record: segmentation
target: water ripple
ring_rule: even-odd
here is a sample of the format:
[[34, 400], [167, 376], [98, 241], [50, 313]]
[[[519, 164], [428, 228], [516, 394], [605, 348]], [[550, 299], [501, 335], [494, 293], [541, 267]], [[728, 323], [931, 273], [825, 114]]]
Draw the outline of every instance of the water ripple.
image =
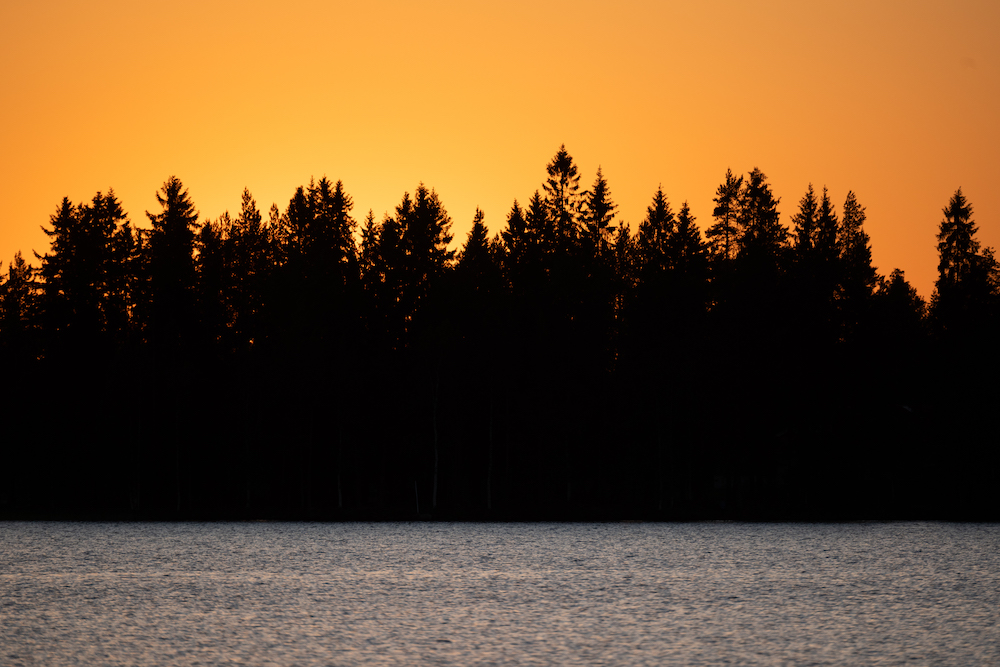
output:
[[708, 524], [144, 524], [0, 523], [0, 665], [594, 665], [749, 665], [1000, 665], [1000, 526], [922, 523], [818, 525], [712, 523]]

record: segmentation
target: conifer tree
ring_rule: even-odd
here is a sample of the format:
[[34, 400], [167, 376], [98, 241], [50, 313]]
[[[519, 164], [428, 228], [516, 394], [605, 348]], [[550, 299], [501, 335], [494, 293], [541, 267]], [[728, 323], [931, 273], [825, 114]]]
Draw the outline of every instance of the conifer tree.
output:
[[581, 214], [585, 236], [593, 254], [600, 256], [604, 254], [605, 248], [615, 228], [612, 224], [618, 206], [612, 200], [608, 183], [602, 174], [602, 170], [599, 166], [593, 188], [585, 194]]
[[676, 221], [668, 200], [660, 186], [655, 194], [644, 219], [639, 225], [636, 241], [637, 260], [640, 280], [650, 280], [654, 275], [663, 274], [668, 268], [669, 241], [674, 232]]
[[623, 328], [622, 320], [634, 291], [636, 280], [636, 242], [630, 231], [628, 223], [622, 223], [617, 226], [612, 244], [612, 261], [613, 275], [616, 281], [615, 294], [615, 304], [616, 334], [620, 336]]
[[939, 275], [932, 298], [931, 310], [937, 329], [947, 335], [968, 336], [982, 336], [995, 327], [1000, 319], [1000, 268], [990, 247], [983, 248], [975, 237], [978, 229], [972, 217], [973, 209], [959, 187], [943, 211], [944, 216], [938, 233]]
[[456, 253], [447, 247], [453, 239], [451, 231], [452, 222], [434, 189], [428, 190], [422, 183], [416, 188], [412, 202], [408, 194], [404, 195], [404, 200], [396, 209], [397, 221], [400, 226], [407, 264], [415, 284], [422, 284], [439, 277], [451, 265]]
[[675, 317], [679, 320], [678, 325], [683, 327], [697, 324], [690, 320], [704, 314], [707, 301], [707, 291], [709, 276], [709, 259], [708, 250], [686, 200], [681, 206], [674, 229], [667, 239], [666, 259], [667, 273], [665, 282], [666, 296]]
[[573, 248], [578, 241], [580, 233], [579, 223], [583, 201], [583, 196], [579, 189], [579, 175], [577, 166], [562, 144], [558, 152], [546, 167], [547, 179], [544, 184], [546, 208], [553, 225], [557, 241], [562, 247]]
[[555, 251], [557, 243], [555, 226], [553, 220], [549, 214], [545, 201], [537, 189], [529, 201], [525, 214], [525, 228], [527, 239], [525, 257], [526, 262], [531, 265], [544, 266], [548, 271], [547, 261]]
[[66, 334], [61, 337], [61, 344], [68, 344], [82, 349], [93, 348], [99, 337], [104, 336], [105, 341], [116, 333], [111, 328], [124, 324], [116, 306], [111, 301], [112, 281], [115, 271], [114, 239], [120, 228], [129, 222], [113, 191], [109, 190], [107, 196], [99, 191], [89, 204], [74, 206], [65, 197], [56, 214], [49, 218], [53, 229], [42, 229], [52, 240], [51, 252], [40, 258], [42, 263], [41, 274], [44, 280], [43, 312], [47, 330], [54, 335]]
[[157, 214], [145, 213], [152, 224], [148, 246], [148, 272], [150, 307], [150, 327], [152, 339], [157, 345], [172, 348], [184, 343], [194, 319], [196, 274], [194, 255], [194, 245], [198, 214], [188, 192], [177, 177], [171, 176], [155, 196], [163, 211]]
[[837, 234], [839, 225], [835, 209], [830, 199], [826, 186], [824, 186], [817, 213], [816, 223], [815, 248], [820, 259], [825, 265], [830, 266], [836, 263], [838, 257]]
[[471, 227], [466, 240], [458, 256], [456, 268], [462, 277], [462, 281], [469, 281], [474, 288], [484, 287], [492, 260], [487, 231], [483, 221], [485, 216], [481, 209], [477, 207]]
[[35, 313], [38, 295], [38, 288], [35, 278], [37, 271], [24, 260], [19, 250], [8, 267], [6, 279], [0, 274], [0, 346], [7, 355], [10, 361], [25, 361], [34, 358], [33, 351], [35, 320]]
[[[385, 215], [373, 237], [373, 251], [370, 256], [371, 265], [366, 282], [366, 287], [371, 290], [372, 314], [369, 318], [369, 332], [382, 339], [382, 344], [386, 350], [399, 348], [403, 343], [403, 334], [407, 312], [404, 308], [403, 298], [406, 270], [405, 265], [406, 259], [402, 235], [403, 231], [395, 218]], [[406, 194], [403, 201], [409, 198]]]
[[836, 301], [842, 278], [837, 241], [838, 221], [826, 187], [817, 203], [811, 183], [809, 189], [800, 206], [800, 211], [796, 219], [797, 244], [793, 247], [794, 259], [793, 289], [798, 293], [794, 298], [797, 303], [801, 320], [798, 324], [806, 327], [807, 332], [802, 337], [802, 344], [807, 339], [816, 344], [823, 342], [830, 343], [838, 340], [843, 332], [838, 330]]
[[531, 242], [528, 233], [528, 228], [524, 213], [516, 198], [507, 217], [507, 227], [500, 233], [499, 238], [502, 248], [503, 267], [506, 279], [511, 286], [520, 288], [525, 263]]
[[368, 285], [368, 281], [375, 266], [378, 249], [378, 226], [374, 218], [373, 211], [369, 209], [361, 229], [361, 246], [359, 254], [359, 266], [366, 285]]
[[451, 231], [452, 222], [435, 191], [428, 190], [421, 182], [412, 197], [405, 192], [401, 203], [396, 207], [394, 219], [384, 221], [380, 234], [382, 259], [385, 263], [386, 276], [382, 286], [389, 292], [396, 291], [401, 315], [409, 330], [416, 314], [424, 308], [445, 274], [452, 264], [456, 253], [448, 248], [453, 238]]
[[233, 290], [231, 285], [235, 276], [229, 241], [233, 224], [228, 212], [224, 212], [216, 221], [206, 220], [198, 230], [195, 241], [196, 252], [196, 265], [198, 272], [197, 301], [201, 341], [210, 346], [230, 345], [229, 329], [232, 323], [231, 307]]
[[840, 274], [840, 300], [841, 320], [844, 327], [844, 336], [849, 339], [867, 316], [871, 300], [879, 279], [872, 261], [870, 239], [863, 226], [866, 219], [865, 208], [861, 206], [853, 192], [849, 191], [845, 200], [843, 211], [837, 234]]
[[936, 286], [938, 291], [950, 289], [960, 284], [973, 273], [980, 251], [980, 242], [975, 238], [978, 228], [972, 218], [972, 208], [959, 187], [943, 210], [944, 218], [940, 224], [938, 236], [939, 276]]
[[82, 282], [73, 274], [78, 270], [75, 259], [79, 254], [78, 249], [81, 244], [77, 239], [81, 235], [79, 209], [64, 196], [57, 210], [50, 218], [51, 229], [42, 228], [43, 232], [52, 239], [50, 243], [50, 252], [42, 256], [35, 254], [41, 261], [40, 275], [43, 281], [42, 304], [41, 309], [45, 330], [52, 336], [72, 326], [77, 287]]
[[794, 240], [794, 251], [798, 261], [809, 261], [813, 253], [816, 244], [818, 205], [812, 183], [810, 183], [805, 194], [799, 203], [799, 211], [791, 219], [793, 226], [792, 233]]
[[263, 335], [262, 324], [266, 302], [265, 297], [273, 263], [270, 230], [263, 222], [263, 218], [249, 190], [245, 188], [242, 195], [240, 213], [231, 223], [227, 247], [231, 271], [228, 282], [228, 301], [231, 309], [234, 334], [241, 346], [248, 346]]
[[740, 233], [738, 257], [758, 266], [771, 264], [776, 266], [780, 262], [782, 252], [787, 243], [788, 231], [780, 223], [777, 207], [780, 200], [775, 198], [766, 180], [766, 176], [759, 168], [755, 168], [749, 175], [741, 198], [739, 219]]
[[111, 242], [111, 258], [108, 269], [107, 282], [108, 293], [107, 326], [109, 331], [117, 334], [119, 345], [131, 341], [135, 326], [134, 320], [139, 296], [139, 281], [141, 262], [138, 231], [133, 229], [129, 220], [125, 220], [115, 233]]
[[713, 217], [715, 221], [706, 232], [706, 238], [713, 249], [713, 254], [725, 260], [730, 260], [735, 257], [739, 236], [739, 229], [737, 225], [740, 215], [740, 207], [743, 184], [743, 176], [735, 177], [730, 169], [727, 169], [725, 180], [719, 187], [713, 200], [716, 205], [713, 210]]
[[493, 245], [501, 245], [499, 241], [495, 244], [489, 240], [483, 212], [477, 207], [472, 226], [458, 256], [454, 272], [455, 294], [458, 298], [458, 302], [454, 304], [460, 311], [454, 315], [462, 318], [462, 311], [468, 311], [468, 320], [478, 320], [478, 326], [482, 326], [495, 307], [501, 291], [502, 279], [500, 259]]
[[[882, 341], [885, 348], [902, 357], [897, 350], [909, 354], [922, 335], [927, 306], [915, 289], [906, 279], [903, 271], [897, 268], [890, 273], [888, 278], [880, 280], [878, 288], [873, 297], [877, 327], [875, 332]], [[906, 359], [907, 364], [913, 359]]]
[[636, 241], [631, 233], [629, 224], [623, 222], [617, 226], [612, 244], [614, 271], [615, 276], [621, 281], [623, 294], [631, 291], [635, 283]]
[[325, 176], [310, 190], [309, 197], [313, 210], [312, 218], [307, 226], [308, 252], [315, 262], [327, 268], [355, 262], [356, 250], [354, 239], [356, 224], [350, 213], [353, 208], [353, 200], [344, 190], [343, 183], [339, 180], [333, 185]]
[[[279, 237], [284, 248], [285, 261], [300, 273], [306, 273], [303, 265], [309, 244], [310, 228], [312, 224], [313, 210], [311, 199], [305, 187], [299, 186], [295, 191], [282, 217], [281, 231]], [[315, 184], [311, 179], [309, 186], [310, 192], [314, 190]]]
[[853, 191], [849, 191], [845, 200], [841, 221], [837, 233], [837, 242], [842, 263], [848, 291], [852, 293], [859, 290], [871, 292], [877, 281], [877, 274], [872, 264], [870, 237], [863, 227], [866, 220], [865, 207], [861, 206]]
[[678, 275], [695, 282], [707, 281], [708, 261], [706, 245], [702, 239], [700, 230], [695, 223], [695, 219], [686, 200], [682, 205], [677, 217], [677, 223], [668, 239], [668, 262], [670, 269]]

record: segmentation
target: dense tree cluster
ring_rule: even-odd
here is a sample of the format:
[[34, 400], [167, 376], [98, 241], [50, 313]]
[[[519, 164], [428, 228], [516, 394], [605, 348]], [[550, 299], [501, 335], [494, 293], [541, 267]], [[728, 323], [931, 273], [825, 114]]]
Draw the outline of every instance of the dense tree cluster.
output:
[[524, 206], [514, 201], [502, 230], [491, 236], [479, 209], [460, 251], [452, 249], [452, 221], [435, 191], [421, 184], [379, 222], [370, 211], [359, 226], [345, 185], [324, 178], [297, 189], [283, 212], [273, 205], [266, 219], [247, 190], [238, 213], [200, 222], [191, 197], [177, 177], [165, 182], [146, 226], [133, 226], [112, 190], [78, 206], [64, 198], [45, 228], [52, 244], [35, 269], [17, 254], [0, 281], [0, 348], [8, 386], [5, 455], [9, 480], [0, 493], [0, 512], [226, 517], [736, 517], [923, 516], [997, 512], [986, 472], [998, 463], [988, 424], [998, 359], [992, 345], [1000, 326], [1000, 273], [992, 250], [979, 245], [971, 207], [959, 189], [945, 209], [939, 235], [940, 277], [928, 308], [898, 270], [881, 277], [873, 266], [864, 208], [852, 192], [840, 208], [810, 184], [786, 228], [764, 172], [724, 176], [704, 237], [686, 201], [675, 211], [661, 186], [634, 232], [621, 220], [602, 169], [585, 191], [576, 164], [563, 146], [547, 166], [544, 182]]

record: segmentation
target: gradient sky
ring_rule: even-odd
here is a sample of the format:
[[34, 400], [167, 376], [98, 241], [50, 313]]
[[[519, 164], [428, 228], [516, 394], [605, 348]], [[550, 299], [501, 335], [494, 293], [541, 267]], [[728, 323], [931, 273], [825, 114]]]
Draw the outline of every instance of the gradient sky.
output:
[[172, 2], [12, 0], [0, 4], [0, 254], [4, 272], [16, 250], [46, 252], [49, 241], [40, 230], [65, 196], [78, 203], [112, 186], [134, 223], [148, 225], [144, 212], [159, 210], [154, 194], [171, 174], [182, 179], [203, 219], [238, 210], [242, 190], [249, 187], [264, 214], [274, 201], [283, 212], [296, 186], [323, 175], [343, 180], [359, 222], [370, 208], [379, 219], [421, 182], [436, 189], [454, 222], [457, 243], [463, 240], [478, 205], [492, 234], [502, 228], [514, 198], [524, 204], [544, 180], [546, 164], [564, 142], [589, 187], [601, 165], [620, 214], [635, 230], [659, 183], [676, 209], [687, 199], [703, 230], [711, 222], [712, 198], [728, 167], [740, 174], [759, 166], [768, 176], [786, 226], [808, 184], [828, 188], [839, 209], [849, 189], [867, 209], [875, 263], [883, 274], [900, 267], [923, 296], [929, 298], [937, 272], [936, 232], [949, 197], [960, 185], [974, 208], [981, 243], [1000, 246], [1000, 4], [995, 0], [825, 1], [555, 2], [541, 0], [394, 2], [176, 0]]

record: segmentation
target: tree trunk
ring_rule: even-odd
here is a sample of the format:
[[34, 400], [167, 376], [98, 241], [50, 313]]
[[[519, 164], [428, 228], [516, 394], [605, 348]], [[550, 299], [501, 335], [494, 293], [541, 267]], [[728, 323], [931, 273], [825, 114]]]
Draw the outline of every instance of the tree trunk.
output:
[[438, 486], [439, 460], [439, 449], [437, 419], [437, 415], [439, 400], [440, 378], [439, 371], [436, 371], [432, 392], [432, 417], [433, 437], [434, 459], [432, 497], [432, 512], [436, 511]]
[[492, 492], [491, 488], [493, 467], [493, 454], [494, 450], [493, 433], [493, 421], [494, 403], [493, 394], [491, 390], [490, 397], [489, 430], [488, 463], [487, 476], [487, 508], [490, 512], [492, 508]]
[[338, 440], [337, 463], [337, 485], [338, 507], [339, 511], [343, 509], [342, 484], [342, 451], [343, 447], [342, 426], [342, 421], [338, 418]]

